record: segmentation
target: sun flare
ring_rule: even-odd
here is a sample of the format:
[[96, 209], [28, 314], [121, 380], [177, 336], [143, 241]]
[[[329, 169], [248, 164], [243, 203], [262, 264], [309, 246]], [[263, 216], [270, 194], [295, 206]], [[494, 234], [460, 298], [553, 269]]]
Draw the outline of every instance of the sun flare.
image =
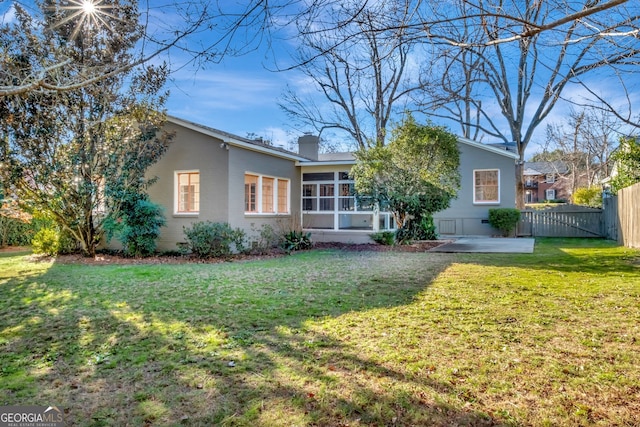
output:
[[92, 0], [84, 0], [82, 4], [82, 8], [84, 12], [88, 15], [90, 15], [96, 12], [96, 7]]
[[63, 10], [69, 11], [69, 13], [52, 27], [54, 29], [70, 22], [76, 22], [70, 38], [74, 39], [84, 30], [89, 29], [94, 31], [100, 29], [109, 29], [109, 24], [106, 19], [119, 19], [109, 12], [112, 6], [102, 4], [104, 0], [69, 0], [69, 5], [65, 6], [58, 6]]

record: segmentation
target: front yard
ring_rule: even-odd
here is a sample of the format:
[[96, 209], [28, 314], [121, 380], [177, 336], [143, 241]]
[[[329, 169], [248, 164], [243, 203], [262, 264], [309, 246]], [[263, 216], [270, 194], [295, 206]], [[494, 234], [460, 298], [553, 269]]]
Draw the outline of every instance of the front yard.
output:
[[602, 240], [538, 240], [534, 254], [445, 254], [317, 250], [261, 261], [206, 264], [100, 266], [29, 262], [21, 253], [0, 254], [0, 405], [57, 405], [65, 410], [69, 425], [86, 426], [194, 425], [253, 426], [451, 426], [640, 425], [640, 252], [614, 246]]

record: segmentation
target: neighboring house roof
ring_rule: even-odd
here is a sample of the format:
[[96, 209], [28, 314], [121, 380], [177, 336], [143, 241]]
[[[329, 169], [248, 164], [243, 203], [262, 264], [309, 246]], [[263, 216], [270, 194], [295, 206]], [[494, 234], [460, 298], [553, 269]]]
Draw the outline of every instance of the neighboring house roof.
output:
[[565, 174], [569, 172], [569, 166], [564, 162], [559, 160], [557, 161], [525, 162], [523, 175], [527, 176], [544, 175], [556, 173], [561, 174]]
[[300, 154], [289, 151], [279, 147], [272, 146], [258, 140], [253, 140], [245, 138], [223, 131], [179, 118], [172, 116], [167, 116], [167, 121], [169, 122], [218, 139], [230, 145], [242, 148], [296, 161], [310, 161], [305, 157], [301, 156]]

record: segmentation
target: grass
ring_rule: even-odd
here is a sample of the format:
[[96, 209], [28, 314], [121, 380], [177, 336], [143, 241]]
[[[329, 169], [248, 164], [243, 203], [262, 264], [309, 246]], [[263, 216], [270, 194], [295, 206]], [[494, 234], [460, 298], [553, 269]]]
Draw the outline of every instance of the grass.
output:
[[21, 254], [0, 253], [0, 405], [56, 405], [65, 409], [69, 425], [85, 426], [134, 425], [312, 426], [463, 425], [475, 426], [640, 425], [640, 253], [601, 240], [537, 240], [535, 255], [490, 254], [351, 253], [339, 251], [311, 251], [276, 259], [222, 264], [97, 266], [32, 263]]

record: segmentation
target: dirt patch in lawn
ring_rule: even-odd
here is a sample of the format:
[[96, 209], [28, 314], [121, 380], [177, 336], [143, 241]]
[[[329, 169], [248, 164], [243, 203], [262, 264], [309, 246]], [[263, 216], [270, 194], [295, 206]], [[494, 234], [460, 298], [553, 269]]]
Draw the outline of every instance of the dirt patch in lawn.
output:
[[[101, 253], [92, 258], [78, 254], [58, 255], [54, 262], [62, 264], [118, 265], [152, 264], [220, 263], [266, 259], [287, 256], [286, 252], [279, 248], [275, 248], [265, 253], [253, 254], [240, 254], [225, 258], [217, 258], [203, 259], [190, 255], [158, 255], [150, 257], [140, 258], [127, 257], [117, 253]], [[450, 242], [443, 240], [435, 241], [421, 241], [405, 245], [397, 245], [391, 246], [372, 243], [368, 244], [324, 243], [320, 242], [314, 243], [313, 249], [331, 249], [354, 252], [370, 251], [375, 252], [425, 252], [431, 249]], [[31, 261], [51, 261], [50, 257], [39, 255], [31, 255]]]
[[8, 246], [4, 247], [0, 247], [0, 253], [18, 252], [29, 251], [30, 249], [29, 247], [17, 246]]

